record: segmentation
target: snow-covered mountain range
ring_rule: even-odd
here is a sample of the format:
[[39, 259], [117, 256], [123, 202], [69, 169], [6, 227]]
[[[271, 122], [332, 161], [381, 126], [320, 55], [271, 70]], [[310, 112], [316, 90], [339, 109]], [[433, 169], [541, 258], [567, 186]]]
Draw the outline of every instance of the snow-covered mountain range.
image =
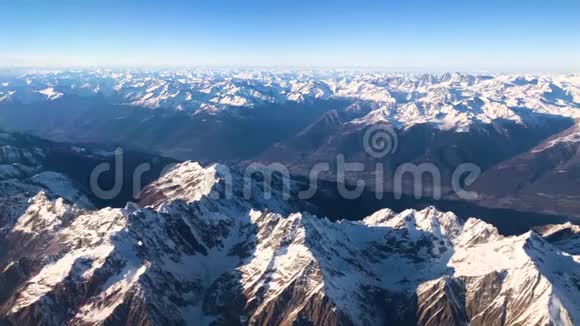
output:
[[[380, 325], [574, 325], [580, 322], [580, 229], [572, 223], [541, 226], [517, 236], [503, 236], [494, 226], [476, 218], [463, 219], [433, 207], [399, 212], [384, 208], [358, 221], [328, 219], [314, 215], [309, 203], [288, 199], [276, 192], [267, 201], [260, 181], [252, 183], [251, 198], [245, 198], [241, 168], [185, 161], [145, 187], [137, 203], [128, 202], [123, 208], [102, 207], [120, 202], [102, 202], [87, 190], [88, 171], [100, 162], [114, 160], [110, 152], [67, 144], [59, 144], [15, 134], [0, 133], [0, 325], [38, 324], [43, 325], [165, 324], [174, 325]], [[378, 124], [390, 124], [398, 131], [399, 150], [381, 161], [393, 168], [403, 162], [430, 162], [438, 164], [444, 176], [459, 162], [477, 162], [486, 172], [474, 186], [486, 206], [575, 215], [577, 206], [580, 82], [579, 76], [454, 74], [414, 75], [373, 73], [207, 72], [143, 72], [81, 71], [25, 74], [0, 81], [0, 119], [6, 127], [56, 139], [91, 142], [112, 141], [143, 146], [181, 158], [199, 157], [286, 163], [293, 173], [306, 172], [313, 163], [330, 161], [341, 153], [372, 166], [378, 161], [366, 155], [361, 143], [365, 130]], [[126, 152], [126, 168], [133, 168], [144, 161], [153, 162], [155, 172], [172, 160]], [[384, 181], [392, 176], [387, 169]]]
[[361, 72], [292, 72], [230, 71], [204, 71], [200, 70], [182, 71], [142, 72], [135, 71], [123, 72], [97, 70], [75, 72], [67, 71], [27, 73], [17, 77], [0, 80], [0, 102], [32, 103], [46, 101], [55, 101], [72, 96], [102, 96], [110, 103], [127, 104], [155, 109], [179, 110], [194, 113], [216, 113], [242, 107], [257, 107], [275, 104], [299, 103], [337, 99], [346, 100], [351, 110], [360, 110], [363, 106], [367, 111], [355, 123], [372, 124], [383, 120], [400, 128], [422, 123], [432, 123], [443, 129], [467, 130], [473, 122], [488, 123], [497, 120], [507, 120], [519, 122], [535, 119], [542, 115], [551, 115], [580, 118], [580, 77], [576, 75], [559, 76], [543, 75], [500, 75], [451, 73], [435, 75], [431, 74], [404, 74]]
[[[479, 195], [478, 205], [555, 215], [578, 216], [580, 194], [576, 185], [580, 180], [577, 171], [580, 143], [578, 132], [580, 76], [576, 75], [504, 74], [406, 74], [342, 71], [315, 72], [237, 70], [178, 70], [158, 72], [93, 70], [89, 71], [40, 71], [0, 77], [0, 129], [28, 133], [58, 142], [113, 144], [143, 152], [149, 152], [179, 160], [238, 163], [242, 162], [283, 163], [293, 174], [307, 176], [312, 167], [319, 163], [334, 163], [338, 155], [363, 163], [369, 172], [378, 162], [384, 165], [385, 191], [390, 192], [395, 169], [405, 163], [433, 163], [443, 176], [442, 190], [446, 197], [450, 189], [451, 175], [457, 166], [467, 162], [475, 164], [485, 173], [474, 189]], [[394, 126], [397, 150], [378, 160], [368, 155], [363, 143], [366, 132], [379, 124]], [[370, 186], [376, 179], [373, 173], [355, 174], [353, 182], [362, 175]], [[336, 182], [332, 171], [322, 177]], [[526, 162], [527, 171], [521, 170], [522, 162]]]
[[[0, 200], [2, 207], [0, 241], [0, 324], [74, 325], [137, 324], [170, 325], [292, 325], [296, 324], [337, 325], [415, 324], [428, 325], [575, 325], [580, 319], [580, 265], [578, 228], [572, 225], [552, 225], [517, 236], [504, 237], [492, 226], [474, 217], [462, 222], [452, 213], [439, 212], [432, 207], [419, 211], [409, 210], [397, 213], [385, 208], [358, 222], [342, 221], [334, 222], [299, 211], [300, 207], [275, 191], [272, 198], [265, 200], [263, 184], [253, 182], [250, 199], [242, 198], [242, 175], [234, 173], [226, 178], [223, 165], [203, 166], [194, 162], [183, 162], [144, 189], [139, 204], [129, 203], [123, 208], [95, 209], [74, 182], [55, 172], [51, 178], [32, 177], [38, 189], [15, 193], [5, 190], [30, 182], [27, 176], [11, 177], [6, 167]], [[40, 152], [5, 149], [1, 158], [6, 163], [25, 157], [32, 166]]]

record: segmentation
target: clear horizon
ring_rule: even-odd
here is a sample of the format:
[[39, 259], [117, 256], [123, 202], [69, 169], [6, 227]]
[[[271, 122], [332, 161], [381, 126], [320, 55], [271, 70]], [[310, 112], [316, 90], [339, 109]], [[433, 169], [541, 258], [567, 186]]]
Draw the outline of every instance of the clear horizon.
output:
[[305, 65], [301, 66], [265, 65], [261, 66], [257, 65], [252, 66], [246, 65], [133, 65], [94, 65], [90, 64], [84, 65], [36, 65], [2, 66], [0, 63], [0, 74], [23, 73], [40, 73], [54, 71], [66, 72], [106, 70], [116, 72], [129, 72], [134, 71], [153, 72], [162, 71], [172, 72], [202, 70], [215, 71], [231, 71], [236, 70], [262, 72], [305, 72], [310, 70], [313, 72], [335, 72], [370, 73], [415, 74], [440, 74], [449, 73], [472, 74], [495, 74], [499, 75], [506, 74], [523, 75], [527, 74], [536, 75], [580, 75], [580, 67], [576, 70], [568, 69], [528, 69], [520, 68], [468, 69], [408, 67], [379, 67], [351, 66], [311, 66]]
[[5, 3], [0, 4], [0, 26], [4, 31], [0, 36], [0, 68], [43, 67], [63, 68], [126, 67], [234, 67], [275, 68], [279, 67], [376, 69], [403, 72], [409, 71], [428, 72], [458, 71], [465, 72], [523, 72], [580, 73], [580, 22], [577, 18], [580, 13], [580, 1], [565, 0], [554, 3], [542, 1], [490, 1], [479, 3], [456, 1], [368, 2], [332, 1], [279, 3], [266, 1], [239, 2], [222, 0], [205, 3], [192, 3], [185, 1], [143, 2], [85, 1], [61, 1], [55, 4], [36, 0]]

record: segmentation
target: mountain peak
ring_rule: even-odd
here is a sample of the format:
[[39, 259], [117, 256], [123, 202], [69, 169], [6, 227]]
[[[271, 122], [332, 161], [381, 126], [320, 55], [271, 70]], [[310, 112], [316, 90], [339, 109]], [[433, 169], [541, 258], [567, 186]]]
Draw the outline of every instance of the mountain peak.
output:
[[225, 173], [219, 164], [215, 164], [204, 167], [197, 162], [189, 161], [177, 164], [170, 168], [157, 180], [144, 189], [140, 195], [140, 201], [143, 206], [157, 206], [164, 202], [180, 200], [190, 203], [198, 201], [203, 197], [210, 195], [217, 183], [224, 180], [223, 174]]

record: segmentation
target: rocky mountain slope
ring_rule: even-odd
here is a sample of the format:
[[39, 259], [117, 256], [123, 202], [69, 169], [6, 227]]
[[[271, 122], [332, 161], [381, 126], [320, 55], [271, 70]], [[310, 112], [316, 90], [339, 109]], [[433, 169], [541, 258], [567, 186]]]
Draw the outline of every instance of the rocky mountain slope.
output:
[[527, 211], [535, 211], [572, 216], [580, 216], [580, 193], [577, 186], [580, 182], [580, 126], [577, 122], [571, 127], [549, 138], [527, 151], [510, 159], [504, 161], [494, 166], [483, 174], [471, 188], [479, 194], [479, 203], [486, 206], [495, 207], [507, 207]]
[[[19, 133], [9, 133], [0, 131], [0, 193], [3, 197], [25, 194], [34, 194], [43, 189], [47, 189], [60, 196], [75, 201], [78, 195], [74, 189], [78, 188], [92, 202], [98, 207], [109, 206], [123, 206], [128, 201], [136, 199], [135, 189], [138, 185], [143, 186], [157, 179], [165, 168], [176, 162], [170, 159], [145, 153], [132, 151], [113, 146], [86, 144], [80, 144], [58, 143]], [[106, 168], [98, 174], [96, 185], [103, 190], [110, 190], [119, 182], [118, 193], [110, 198], [99, 197], [91, 191], [91, 173], [100, 166]], [[142, 171], [136, 181], [134, 172], [138, 170]]]
[[358, 222], [334, 222], [305, 213], [297, 213], [298, 206], [275, 191], [269, 200], [264, 200], [264, 186], [258, 182], [251, 183], [251, 196], [246, 199], [240, 181], [242, 176], [222, 165], [202, 166], [191, 161], [178, 165], [144, 190], [139, 205], [128, 203], [124, 209], [93, 209], [73, 198], [57, 198], [48, 188], [32, 195], [17, 208], [6, 208], [14, 218], [2, 221], [4, 232], [0, 233], [0, 324], [81, 325], [119, 324], [220, 325], [244, 324], [261, 325], [281, 324], [352, 325], [399, 324], [440, 325], [573, 325], [580, 320], [580, 256], [568, 249], [577, 246], [577, 237], [553, 237], [557, 226], [550, 226], [545, 238], [533, 231], [519, 236], [503, 237], [494, 227], [475, 218], [462, 222], [454, 214], [440, 212], [433, 208], [396, 213], [386, 208]]

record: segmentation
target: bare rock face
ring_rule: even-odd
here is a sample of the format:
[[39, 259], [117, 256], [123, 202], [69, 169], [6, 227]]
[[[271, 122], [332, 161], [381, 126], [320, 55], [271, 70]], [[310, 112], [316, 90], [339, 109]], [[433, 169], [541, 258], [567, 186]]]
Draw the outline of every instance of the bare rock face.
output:
[[96, 209], [81, 206], [50, 193], [38, 193], [13, 212], [14, 218], [2, 220], [0, 268], [0, 325], [288, 325], [574, 325], [580, 321], [580, 257], [567, 249], [576, 248], [578, 238], [561, 231], [573, 226], [548, 226], [541, 235], [533, 231], [514, 237], [502, 237], [494, 227], [475, 218], [462, 222], [453, 214], [441, 212], [432, 207], [419, 211], [409, 210], [399, 213], [384, 209], [358, 222], [344, 221], [334, 222], [305, 213], [293, 213], [295, 207], [277, 192], [268, 200], [263, 200], [264, 188], [256, 184], [251, 185], [252, 199], [243, 198], [237, 182], [228, 188], [225, 178], [239, 179], [240, 175], [226, 175], [222, 167], [186, 162], [175, 167], [145, 190], [141, 208], [133, 204], [121, 209]]
[[574, 125], [544, 140], [532, 148], [520, 154], [500, 162], [485, 172], [472, 187], [479, 195], [481, 204], [490, 207], [508, 208], [523, 211], [544, 213], [580, 217], [580, 191], [577, 185], [580, 181], [580, 176], [578, 172], [580, 168], [580, 121], [576, 120]]
[[548, 225], [535, 228], [535, 230], [545, 238], [549, 242], [563, 251], [573, 255], [580, 255], [580, 226], [570, 223], [564, 223], [566, 224], [554, 225]]
[[463, 325], [468, 323], [468, 318], [465, 309], [465, 293], [464, 284], [454, 279], [446, 278], [442, 278], [432, 281], [423, 283], [418, 289], [418, 304], [419, 302], [418, 321], [418, 325]]

